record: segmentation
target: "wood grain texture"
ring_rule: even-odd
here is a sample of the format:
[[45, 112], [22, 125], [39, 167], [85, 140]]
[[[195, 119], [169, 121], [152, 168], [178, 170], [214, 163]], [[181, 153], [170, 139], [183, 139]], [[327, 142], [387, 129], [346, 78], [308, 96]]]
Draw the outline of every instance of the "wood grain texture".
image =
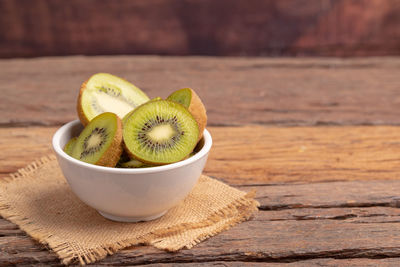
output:
[[374, 58], [342, 60], [338, 59], [262, 59], [238, 58], [162, 57], [146, 56], [78, 57], [0, 60], [0, 91], [3, 95], [0, 99], [0, 126], [31, 125], [60, 125], [77, 117], [75, 109], [76, 101], [81, 83], [93, 74], [99, 72], [109, 72], [126, 78], [141, 88], [151, 97], [166, 97], [174, 90], [185, 87], [191, 87], [196, 90], [206, 106], [209, 118], [209, 126], [254, 124], [275, 125], [357, 125], [400, 124], [399, 108], [400, 100], [398, 93], [400, 84], [400, 58]]
[[73, 0], [68, 1], [44, 0], [0, 0], [0, 9], [2, 13], [0, 20], [0, 57], [40, 56], [82, 54], [90, 55], [115, 54], [224, 55], [321, 55], [325, 56], [400, 55], [400, 40], [399, 21], [400, 0], [282, 0], [278, 1], [268, 0], [218, 0], [185, 1], [175, 0], [119, 1], [89, 0], [85, 1]]
[[[247, 126], [245, 127], [209, 127], [213, 140], [213, 146], [205, 170], [205, 174], [218, 177], [231, 184], [270, 184], [286, 182], [309, 182], [343, 180], [361, 180], [398, 179], [400, 175], [400, 137], [399, 126], [375, 126], [307, 127], [281, 127]], [[6, 176], [36, 159], [52, 152], [51, 143], [51, 138], [57, 128], [53, 127], [33, 127], [25, 128], [15, 127], [11, 128], [0, 128], [0, 176]]]
[[[393, 266], [399, 263], [400, 251], [400, 234], [398, 226], [400, 219], [400, 181], [394, 179], [388, 181], [356, 181], [287, 185], [241, 186], [240, 189], [247, 190], [257, 189], [257, 199], [261, 204], [261, 210], [252, 220], [236, 226], [198, 245], [190, 250], [185, 250], [175, 253], [167, 253], [148, 246], [133, 247], [121, 251], [99, 262], [98, 265], [114, 265], [165, 264], [172, 267], [174, 263], [186, 263], [186, 267], [197, 262], [205, 266], [225, 262], [230, 266], [251, 265], [255, 262], [267, 263], [271, 266]], [[0, 218], [0, 263], [4, 265], [9, 264], [27, 265], [32, 264], [57, 264], [58, 260], [54, 253], [46, 252], [44, 247], [34, 242], [14, 225]]]
[[[261, 204], [260, 211], [253, 220], [239, 225], [200, 244], [193, 249], [171, 254], [149, 247], [133, 247], [106, 258], [98, 265], [198, 266], [397, 266], [400, 261], [400, 187], [399, 164], [400, 145], [398, 103], [400, 58], [336, 59], [301, 59], [177, 58], [145, 57], [82, 57], [0, 60], [0, 113], [0, 179], [37, 158], [52, 152], [51, 137], [59, 125], [76, 118], [74, 109], [80, 83], [94, 72], [107, 71], [127, 78], [146, 91], [150, 97], [166, 96], [174, 89], [189, 86], [195, 88], [206, 104], [214, 143], [204, 172], [246, 191], [257, 189], [257, 198]], [[31, 239], [13, 224], [0, 218], [0, 266], [60, 265], [56, 255]]]

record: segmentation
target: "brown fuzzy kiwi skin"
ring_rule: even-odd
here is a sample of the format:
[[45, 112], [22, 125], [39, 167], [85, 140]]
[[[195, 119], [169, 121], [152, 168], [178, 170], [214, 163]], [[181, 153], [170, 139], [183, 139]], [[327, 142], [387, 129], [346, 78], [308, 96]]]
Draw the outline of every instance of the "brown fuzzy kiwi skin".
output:
[[86, 82], [83, 82], [80, 88], [80, 90], [77, 103], [77, 111], [79, 119], [84, 126], [86, 126], [89, 122], [89, 120], [84, 113], [84, 112], [82, 108], [82, 103], [81, 105], [82, 97], [83, 93], [86, 88], [86, 87], [88, 80], [84, 81]]
[[192, 94], [192, 98], [188, 109], [198, 124], [199, 128], [199, 135], [198, 142], [203, 136], [203, 132], [207, 124], [207, 116], [205, 107], [200, 98], [195, 92], [193, 89], [189, 88], [191, 90]]
[[115, 167], [117, 164], [120, 158], [123, 151], [122, 140], [123, 140], [122, 133], [122, 123], [121, 119], [117, 116], [117, 129], [112, 142], [110, 145], [108, 150], [103, 155], [95, 164], [100, 166], [111, 167]]

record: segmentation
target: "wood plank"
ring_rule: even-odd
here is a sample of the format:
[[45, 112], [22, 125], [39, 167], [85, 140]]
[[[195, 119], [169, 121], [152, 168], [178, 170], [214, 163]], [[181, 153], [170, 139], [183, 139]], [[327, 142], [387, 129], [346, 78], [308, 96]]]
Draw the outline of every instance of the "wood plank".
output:
[[[188, 265], [196, 263], [205, 265], [226, 262], [228, 266], [251, 265], [255, 262], [267, 263], [271, 266], [317, 266], [321, 264], [325, 266], [388, 266], [396, 266], [400, 256], [400, 230], [398, 226], [400, 219], [400, 193], [400, 180], [390, 180], [388, 181], [358, 181], [300, 184], [273, 185], [252, 187], [246, 186], [238, 187], [245, 190], [258, 189], [257, 198], [263, 207], [253, 220], [238, 225], [198, 245], [190, 250], [185, 250], [175, 253], [167, 253], [148, 246], [133, 247], [121, 251], [99, 262], [100, 265], [117, 265], [162, 264], [168, 266], [178, 262]], [[37, 264], [57, 264], [58, 260], [53, 253], [47, 253], [44, 247], [35, 243], [12, 224], [4, 220], [0, 220], [0, 264], [18, 264], [22, 265]]]
[[6, 1], [2, 0], [0, 4], [2, 12], [0, 27], [0, 57], [82, 54], [92, 55], [105, 54], [164, 54], [185, 55], [192, 54], [215, 55], [256, 55], [314, 55], [347, 56], [400, 54], [399, 25], [398, 15], [400, 11], [399, 0], [381, 0], [377, 1], [363, 0], [354, 1], [340, 0], [312, 0], [304, 1], [282, 0], [278, 1], [268, 0], [221, 0], [217, 1], [209, 0], [196, 1], [160, 0], [135, 1], [121, 0], [117, 3], [113, 1], [96, 0], [59, 2], [52, 0], [22, 0]]
[[210, 125], [270, 124], [275, 125], [331, 125], [400, 124], [398, 108], [399, 102], [398, 92], [399, 86], [400, 58], [330, 59], [311, 59], [221, 58], [130, 56], [96, 57], [78, 57], [0, 60], [0, 91], [3, 95], [0, 99], [1, 126], [29, 125], [60, 125], [77, 117], [75, 109], [79, 85], [92, 74], [98, 72], [110, 72], [128, 79], [144, 90], [151, 97], [165, 97], [178, 88], [189, 87], [196, 89], [207, 107]]
[[395, 179], [399, 177], [400, 167], [398, 157], [400, 150], [400, 138], [398, 127], [376, 126], [347, 127], [291, 127], [287, 128], [273, 127], [210, 128], [215, 144], [210, 156], [210, 160], [207, 165], [206, 172], [210, 175], [223, 178], [229, 183], [240, 184], [286, 182], [309, 182], [333, 180], [350, 180]]
[[[260, 186], [246, 186], [241, 188], [248, 190], [257, 190], [257, 199], [261, 204], [260, 209], [268, 211], [282, 211], [288, 209], [296, 209], [300, 212], [310, 209], [327, 209], [326, 212], [331, 213], [338, 209], [343, 213], [349, 210], [343, 208], [354, 208], [361, 207], [365, 208], [372, 207], [380, 214], [381, 212], [390, 216], [398, 215], [400, 210], [395, 208], [400, 207], [400, 195], [399, 190], [400, 180], [392, 180], [378, 181], [353, 181], [333, 182], [294, 184], [268, 185]], [[323, 217], [325, 211], [321, 210], [313, 210]], [[300, 214], [290, 213], [290, 215], [299, 218], [304, 216]], [[357, 214], [349, 217], [364, 217]], [[352, 211], [357, 212], [357, 208]], [[383, 207], [391, 207], [389, 208], [381, 208]]]
[[[399, 126], [375, 126], [307, 127], [278, 127], [246, 126], [244, 127], [209, 127], [214, 143], [204, 172], [208, 175], [218, 177], [231, 184], [248, 185], [257, 184], [289, 182], [318, 182], [316, 181], [395, 179], [400, 178], [400, 168], [398, 156], [400, 152], [400, 141]], [[56, 130], [56, 127], [36, 127], [22, 128], [0, 128], [0, 176], [4, 177], [40, 157], [52, 152], [51, 143], [51, 137]]]

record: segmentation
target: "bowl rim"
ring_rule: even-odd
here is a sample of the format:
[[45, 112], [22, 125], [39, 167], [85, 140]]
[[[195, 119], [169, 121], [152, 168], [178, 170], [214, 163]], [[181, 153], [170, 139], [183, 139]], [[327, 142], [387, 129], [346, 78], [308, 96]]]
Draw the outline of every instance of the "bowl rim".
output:
[[60, 141], [62, 137], [66, 133], [73, 127], [82, 123], [78, 120], [74, 120], [65, 124], [58, 129], [53, 136], [52, 140], [52, 144], [53, 148], [57, 155], [70, 162], [81, 167], [105, 172], [109, 173], [132, 174], [154, 173], [169, 170], [188, 165], [194, 162], [207, 155], [211, 148], [212, 144], [212, 138], [210, 134], [206, 128], [203, 133], [204, 140], [204, 144], [201, 150], [191, 157], [181, 161], [169, 164], [147, 168], [123, 168], [105, 167], [87, 163], [76, 159], [70, 156], [61, 148]]

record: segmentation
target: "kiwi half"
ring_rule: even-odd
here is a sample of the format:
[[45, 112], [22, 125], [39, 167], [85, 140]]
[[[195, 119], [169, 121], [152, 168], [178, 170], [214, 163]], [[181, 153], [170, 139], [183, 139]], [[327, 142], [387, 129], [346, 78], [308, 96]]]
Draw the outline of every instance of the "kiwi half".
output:
[[193, 89], [189, 88], [184, 88], [179, 90], [178, 90], [169, 95], [167, 99], [177, 102], [181, 104], [186, 107], [193, 116], [198, 124], [199, 128], [200, 135], [199, 136], [199, 141], [202, 137], [203, 133], [207, 123], [207, 116], [205, 107], [200, 98]]
[[130, 157], [152, 165], [160, 165], [167, 164], [179, 161], [187, 157], [193, 150], [196, 145], [199, 134], [199, 129], [195, 120], [188, 110], [182, 105], [172, 101], [164, 100], [150, 101], [136, 108], [125, 120], [123, 132], [123, 138], [126, 151]]
[[65, 146], [64, 148], [64, 152], [65, 152], [69, 155], [71, 155], [72, 151], [77, 140], [77, 137], [72, 137], [74, 138], [71, 138]]
[[123, 150], [122, 147], [122, 123], [118, 116], [113, 113], [107, 112], [99, 115], [92, 119], [87, 126], [86, 126], [77, 139], [71, 153], [71, 156], [85, 162], [102, 166], [113, 167], [117, 164]]
[[112, 112], [118, 115], [122, 119], [125, 115], [136, 107], [148, 101], [149, 99], [147, 95], [134, 85], [123, 79], [107, 73], [99, 73], [92, 76], [85, 82], [81, 86], [77, 104], [78, 116], [83, 125], [87, 125], [93, 118], [102, 113], [107, 112]]

